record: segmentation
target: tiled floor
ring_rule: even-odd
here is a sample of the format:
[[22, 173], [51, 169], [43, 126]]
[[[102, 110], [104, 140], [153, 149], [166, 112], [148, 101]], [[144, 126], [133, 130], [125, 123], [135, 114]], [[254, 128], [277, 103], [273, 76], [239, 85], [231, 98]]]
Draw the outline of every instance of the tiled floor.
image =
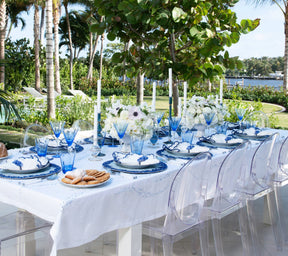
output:
[[[112, 256], [116, 255], [116, 244], [117, 232], [111, 232], [102, 236], [96, 240], [88, 244], [75, 248], [67, 249], [59, 251], [58, 256]], [[233, 214], [223, 222], [224, 251], [226, 256], [234, 256], [243, 255], [242, 251], [241, 238], [239, 234], [237, 223], [237, 215]], [[261, 229], [258, 233], [261, 238], [261, 247], [258, 252], [260, 256], [281, 256], [288, 255], [288, 243], [283, 251], [277, 251], [274, 242], [272, 229], [270, 225], [266, 224], [261, 226]], [[36, 244], [33, 240], [28, 243], [28, 248], [23, 245], [20, 250], [27, 252], [25, 256], [48, 256], [51, 245], [51, 239], [47, 238], [48, 231], [44, 232], [38, 232], [35, 236], [37, 237]], [[199, 240], [196, 234], [193, 235], [175, 243], [173, 253], [174, 256], [201, 255], [199, 248]], [[18, 253], [14, 244], [24, 242], [18, 238], [2, 243], [2, 249], [1, 256], [18, 256], [24, 254]], [[281, 189], [281, 201], [283, 205], [281, 215], [285, 220], [288, 215], [288, 186]], [[150, 251], [150, 239], [143, 235], [143, 241], [142, 256], [153, 255]], [[9, 213], [15, 209], [12, 207], [0, 207], [0, 216]], [[257, 208], [259, 211], [259, 218], [263, 219], [263, 202], [262, 198], [257, 204]], [[155, 255], [163, 255], [161, 241], [156, 241], [156, 251]], [[210, 251], [212, 256], [216, 255], [215, 254], [213, 239], [211, 233], [210, 240]], [[29, 246], [36, 248], [36, 254], [29, 251], [30, 250]], [[31, 236], [25, 239], [31, 240]]]

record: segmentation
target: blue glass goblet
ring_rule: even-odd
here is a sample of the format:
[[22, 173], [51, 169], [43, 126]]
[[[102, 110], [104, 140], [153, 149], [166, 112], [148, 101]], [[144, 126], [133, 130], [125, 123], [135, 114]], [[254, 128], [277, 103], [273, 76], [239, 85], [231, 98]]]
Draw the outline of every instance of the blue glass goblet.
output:
[[171, 128], [172, 132], [172, 138], [173, 142], [175, 140], [176, 130], [177, 130], [179, 125], [181, 121], [181, 117], [172, 117], [170, 118], [169, 119], [169, 124]]
[[238, 107], [240, 108], [235, 108], [235, 111], [237, 116], [239, 120], [240, 130], [242, 126], [242, 121], [246, 112], [246, 109], [242, 107]]
[[105, 142], [105, 140], [106, 132], [101, 132], [101, 134], [98, 138], [98, 144], [100, 148], [100, 153], [99, 151], [98, 156], [105, 156], [105, 155], [102, 151], [102, 147], [104, 146]]
[[113, 124], [115, 129], [116, 129], [120, 142], [121, 146], [122, 144], [122, 139], [124, 136], [128, 126], [128, 123], [126, 121], [120, 120], [114, 123]]
[[[63, 130], [65, 123], [65, 121], [51, 121], [49, 122], [56, 139], [57, 147], [59, 147], [59, 138]], [[56, 153], [55, 157], [59, 157], [59, 152], [56, 152]]]
[[157, 144], [158, 139], [158, 135], [156, 129], [153, 129], [152, 136], [150, 137], [150, 141], [153, 146], [155, 146], [156, 142]]
[[215, 112], [207, 112], [209, 113], [205, 113], [203, 114], [207, 125], [207, 134], [205, 135], [209, 136], [210, 135], [210, 131], [209, 127], [210, 129], [210, 124], [211, 124], [215, 115]]
[[72, 145], [74, 141], [76, 135], [78, 131], [78, 129], [76, 128], [68, 128], [63, 130], [64, 137], [68, 146], [68, 151], [71, 151]]

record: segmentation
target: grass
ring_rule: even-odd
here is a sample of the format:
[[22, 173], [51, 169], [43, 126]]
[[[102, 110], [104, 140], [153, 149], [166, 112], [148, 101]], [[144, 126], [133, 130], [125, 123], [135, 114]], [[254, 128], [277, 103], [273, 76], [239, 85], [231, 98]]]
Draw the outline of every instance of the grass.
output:
[[[288, 112], [286, 112], [276, 113], [282, 110], [282, 107], [278, 105], [267, 103], [262, 103], [263, 105], [263, 112], [267, 114], [273, 114], [276, 119], [276, 127], [280, 127], [283, 129], [288, 129]], [[168, 113], [169, 104], [168, 97], [166, 96], [157, 96], [156, 101], [156, 110], [161, 111], [167, 112]], [[152, 100], [152, 97], [150, 96], [145, 96], [144, 99], [148, 104], [151, 104]]]

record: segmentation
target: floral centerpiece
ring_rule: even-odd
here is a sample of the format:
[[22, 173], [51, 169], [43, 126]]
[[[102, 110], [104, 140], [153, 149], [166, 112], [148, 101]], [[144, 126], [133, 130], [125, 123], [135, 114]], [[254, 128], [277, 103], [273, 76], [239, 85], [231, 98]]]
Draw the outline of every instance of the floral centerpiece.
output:
[[187, 126], [192, 127], [195, 125], [200, 124], [206, 125], [206, 122], [204, 117], [204, 113], [209, 113], [214, 111], [215, 115], [212, 121], [211, 125], [216, 124], [223, 122], [224, 118], [224, 116], [229, 115], [229, 113], [225, 105], [220, 105], [215, 98], [210, 96], [210, 97], [205, 98], [200, 96], [196, 96], [194, 95], [191, 99], [187, 101], [187, 105], [185, 117], [184, 116], [185, 120]]
[[105, 124], [103, 130], [111, 136], [115, 138], [119, 138], [113, 124], [119, 120], [124, 121], [128, 123], [126, 134], [131, 135], [129, 136], [136, 135], [143, 135], [148, 137], [151, 134], [153, 125], [152, 112], [149, 106], [145, 102], [141, 106], [123, 105], [120, 100], [114, 102], [112, 101], [111, 107], [106, 107], [106, 118], [104, 122]]

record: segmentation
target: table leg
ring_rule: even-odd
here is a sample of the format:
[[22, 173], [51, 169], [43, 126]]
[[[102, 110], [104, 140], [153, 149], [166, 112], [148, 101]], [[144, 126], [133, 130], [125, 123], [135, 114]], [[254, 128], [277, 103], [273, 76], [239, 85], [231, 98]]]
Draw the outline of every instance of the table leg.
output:
[[127, 228], [119, 229], [118, 232], [118, 242], [117, 255], [120, 256], [141, 256], [142, 244], [142, 224], [140, 224]]

